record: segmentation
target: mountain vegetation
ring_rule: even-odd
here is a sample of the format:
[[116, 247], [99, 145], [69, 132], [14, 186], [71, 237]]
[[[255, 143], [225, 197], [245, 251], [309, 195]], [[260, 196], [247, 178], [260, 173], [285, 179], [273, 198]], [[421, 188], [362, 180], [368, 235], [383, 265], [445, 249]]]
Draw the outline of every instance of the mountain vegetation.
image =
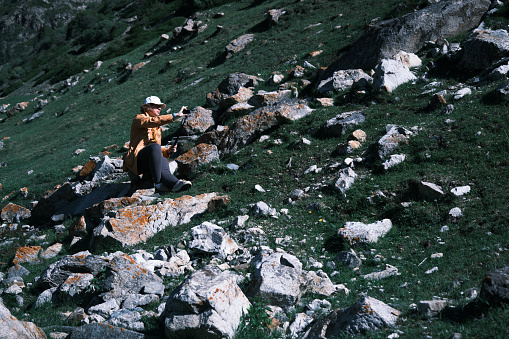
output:
[[[77, 182], [79, 169], [94, 157], [122, 158], [133, 118], [146, 96], [157, 95], [173, 113], [183, 106], [220, 111], [209, 95], [231, 74], [242, 73], [258, 78], [253, 92], [291, 89], [292, 98], [303, 100], [313, 111], [304, 117], [269, 128], [238, 150], [222, 153], [220, 159], [202, 166], [188, 177], [194, 184], [186, 194], [193, 196], [214, 191], [231, 199], [225, 207], [192, 219], [189, 223], [173, 226], [134, 246], [75, 244], [67, 230], [79, 220], [79, 215], [56, 220], [6, 222], [0, 226], [0, 270], [6, 279], [19, 247], [63, 244], [58, 256], [24, 265], [30, 273], [24, 278], [25, 286], [21, 295], [8, 294], [4, 279], [1, 299], [17, 319], [33, 322], [48, 334], [81, 325], [64, 316], [81, 306], [77, 300], [62, 302], [49, 309], [33, 307], [40, 294], [35, 281], [50, 264], [85, 249], [97, 255], [119, 251], [129, 254], [188, 244], [190, 229], [205, 222], [229, 225], [237, 215], [249, 214], [252, 204], [262, 201], [279, 213], [250, 216], [249, 225], [264, 230], [267, 240], [262, 245], [283, 250], [297, 257], [308, 270], [319, 267], [337, 284], [344, 284], [350, 293], [336, 293], [326, 298], [334, 310], [348, 307], [364, 296], [376, 298], [400, 311], [396, 326], [356, 335], [369, 338], [424, 337], [504, 338], [508, 335], [509, 314], [507, 304], [476, 304], [473, 309], [467, 307], [477, 296], [482, 283], [491, 272], [509, 266], [508, 185], [509, 177], [507, 98], [497, 90], [508, 78], [488, 78], [483, 70], [457, 71], [441, 48], [466, 42], [473, 30], [446, 39], [446, 44], [430, 43], [417, 53], [423, 65], [412, 69], [416, 78], [390, 91], [345, 89], [320, 93], [317, 89], [325, 69], [348, 51], [367, 30], [378, 23], [426, 8], [436, 1], [359, 0], [286, 0], [264, 1], [188, 0], [34, 1], [3, 1], [0, 5], [0, 93], [0, 195], [3, 207], [10, 203], [29, 209], [66, 182]], [[291, 331], [274, 332], [262, 298], [252, 298], [250, 312], [243, 317], [235, 337], [259, 338], [284, 337]], [[361, 112], [366, 119], [356, 127], [367, 135], [357, 148], [341, 153], [352, 133], [331, 136], [323, 131], [327, 122], [346, 112]], [[337, 232], [349, 222], [373, 223], [390, 218], [393, 228], [375, 243], [350, 244]], [[386, 169], [382, 159], [371, 157], [374, 146], [395, 124], [409, 132], [407, 141], [399, 144], [396, 152], [406, 156], [402, 163]], [[482, 29], [504, 30], [509, 23], [509, 5], [499, 3], [498, 10], [482, 17]], [[423, 300], [446, 300], [451, 309], [471, 311], [425, 317], [416, 306]], [[357, 175], [347, 192], [337, 192], [338, 171], [349, 163]], [[142, 334], [164, 337], [164, 326], [157, 317], [144, 316]], [[352, 269], [338, 264], [337, 255], [352, 249], [361, 256], [362, 266]], [[286, 313], [291, 324], [313, 299], [325, 298], [308, 293]], [[244, 49], [228, 57], [224, 47], [245, 34], [254, 36]], [[423, 182], [436, 184], [444, 193], [437, 199], [424, 198], [419, 189]], [[376, 281], [363, 276], [395, 266], [398, 273]], [[164, 279], [166, 297], [185, 279], [183, 275]], [[197, 25], [189, 36], [178, 36], [174, 29], [185, 26], [190, 18]], [[176, 122], [163, 131], [164, 143], [182, 132]], [[193, 149], [195, 139], [189, 137], [181, 143], [179, 155]], [[223, 115], [221, 125], [233, 127], [240, 114]], [[276, 24], [267, 19], [270, 9], [284, 9]], [[176, 199], [183, 194], [165, 193], [151, 203], [156, 205], [166, 198]], [[216, 260], [206, 256], [196, 260], [195, 270]], [[104, 281], [104, 271], [93, 278], [92, 285], [98, 288]], [[458, 196], [453, 189], [469, 186], [469, 193]], [[112, 183], [126, 183], [130, 179], [122, 173]], [[283, 76], [282, 84], [271, 81], [275, 74]], [[466, 96], [455, 95], [464, 88], [472, 90]], [[159, 304], [151, 303], [145, 308], [155, 312]], [[297, 66], [303, 68], [304, 76], [295, 75]], [[438, 92], [446, 102], [433, 101]], [[331, 106], [321, 104], [323, 98], [330, 99]], [[297, 199], [291, 194], [297, 189], [302, 191]], [[324, 319], [323, 314], [314, 313], [314, 319]], [[507, 54], [498, 59], [507, 64]], [[244, 274], [255, 274], [251, 266]]]

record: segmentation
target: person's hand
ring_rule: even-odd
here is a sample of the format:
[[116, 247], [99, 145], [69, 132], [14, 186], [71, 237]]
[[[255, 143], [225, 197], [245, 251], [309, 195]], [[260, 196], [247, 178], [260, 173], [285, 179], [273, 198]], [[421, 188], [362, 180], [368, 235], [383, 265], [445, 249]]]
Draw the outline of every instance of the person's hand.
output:
[[186, 109], [187, 111], [187, 106], [182, 106], [178, 113], [175, 114], [176, 117], [184, 117], [187, 115], [183, 113]]
[[175, 153], [177, 151], [178, 145], [176, 144], [174, 145], [173, 145], [169, 147], [168, 146], [168, 151], [171, 155], [171, 153]]

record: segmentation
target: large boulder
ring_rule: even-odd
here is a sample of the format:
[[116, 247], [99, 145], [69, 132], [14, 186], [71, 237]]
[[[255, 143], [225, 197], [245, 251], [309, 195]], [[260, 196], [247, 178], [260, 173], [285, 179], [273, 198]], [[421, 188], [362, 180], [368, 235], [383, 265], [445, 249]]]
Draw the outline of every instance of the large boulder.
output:
[[491, 0], [444, 0], [432, 4], [425, 8], [407, 14], [401, 17], [388, 20], [369, 26], [367, 32], [355, 42], [353, 46], [335, 62], [329, 66], [323, 74], [321, 79], [329, 79], [337, 70], [356, 69], [371, 69], [383, 59], [390, 59], [400, 51], [416, 53], [423, 48], [428, 41], [451, 37], [470, 30], [478, 26], [484, 14], [488, 11], [491, 4]]
[[493, 271], [483, 280], [480, 296], [481, 299], [490, 303], [490, 304], [497, 305], [501, 303], [509, 303], [509, 266]]
[[218, 106], [221, 108], [226, 108], [234, 104], [247, 101], [253, 94], [251, 88], [257, 86], [259, 81], [263, 81], [262, 78], [238, 72], [229, 75], [219, 84], [217, 89], [206, 95], [207, 103], [211, 106]]
[[254, 268], [254, 273], [247, 290], [248, 295], [259, 296], [266, 300], [269, 304], [286, 308], [290, 307], [296, 304], [307, 290], [307, 279], [303, 276], [302, 263], [293, 255], [283, 252], [263, 251], [252, 260], [251, 264]]
[[499, 60], [505, 57], [509, 56], [509, 33], [505, 30], [488, 30], [476, 30], [463, 44], [461, 52], [461, 58], [459, 63], [460, 67], [471, 71], [474, 70], [483, 70], [491, 66]]
[[20, 223], [22, 220], [30, 218], [31, 214], [31, 211], [19, 205], [11, 203], [8, 203], [1, 211], [1, 219], [9, 223], [14, 223], [12, 222]]
[[237, 284], [235, 276], [227, 271], [223, 272], [216, 266], [208, 265], [189, 276], [171, 293], [161, 317], [164, 322], [166, 337], [171, 338], [182, 338], [186, 337], [199, 338], [233, 338], [243, 315], [247, 313], [251, 304]]
[[270, 106], [260, 107], [251, 113], [236, 120], [231, 126], [220, 131], [213, 131], [205, 134], [198, 138], [197, 143], [208, 143], [216, 145], [220, 154], [226, 154], [233, 153], [250, 143], [258, 139], [261, 134], [282, 124], [297, 120], [308, 115], [313, 111], [304, 101], [287, 99]]
[[219, 153], [216, 145], [210, 144], [202, 143], [192, 148], [192, 149], [176, 158], [175, 162], [176, 161], [178, 165], [178, 172], [181, 177], [188, 178], [194, 174], [200, 166], [219, 160]]
[[43, 330], [31, 322], [20, 321], [10, 313], [9, 309], [6, 308], [0, 298], [0, 334], [1, 338], [8, 339], [45, 339], [47, 338]]
[[130, 206], [114, 211], [112, 216], [105, 216], [101, 222], [93, 231], [93, 243], [110, 242], [119, 243], [123, 246], [131, 246], [145, 241], [164, 229], [169, 226], [176, 226], [190, 222], [191, 218], [198, 216], [222, 204], [229, 202], [228, 196], [218, 196], [217, 193], [206, 193], [192, 197], [187, 195], [174, 199], [168, 198], [163, 201], [153, 205], [146, 206], [140, 205]]
[[394, 90], [399, 86], [410, 81], [417, 79], [417, 78], [409, 69], [406, 65], [398, 61], [390, 59], [383, 59], [375, 68], [375, 72], [373, 78], [373, 87], [377, 90], [383, 89], [388, 92], [392, 92]]
[[316, 322], [306, 334], [302, 338], [327, 338], [343, 336], [353, 336], [361, 334], [365, 334], [370, 331], [374, 331], [389, 327], [394, 327], [399, 315], [399, 311], [391, 307], [383, 302], [368, 296], [359, 300], [353, 305], [349, 307], [333, 311], [325, 317]]
[[186, 135], [192, 135], [199, 134], [203, 133], [216, 124], [213, 117], [213, 111], [206, 109], [202, 107], [198, 106], [193, 109], [189, 114], [182, 127]]

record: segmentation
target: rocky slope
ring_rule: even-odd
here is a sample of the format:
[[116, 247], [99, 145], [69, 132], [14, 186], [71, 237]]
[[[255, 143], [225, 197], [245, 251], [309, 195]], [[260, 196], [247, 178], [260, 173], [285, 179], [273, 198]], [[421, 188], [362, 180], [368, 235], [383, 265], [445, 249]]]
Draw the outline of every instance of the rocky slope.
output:
[[[232, 338], [241, 331], [246, 314], [259, 298], [268, 307], [265, 326], [274, 335], [309, 338], [324, 338], [359, 334], [391, 328], [391, 337], [399, 336], [402, 310], [396, 305], [364, 295], [347, 307], [333, 309], [328, 297], [353, 293], [343, 284], [336, 284], [324, 270], [324, 266], [357, 270], [366, 259], [363, 251], [356, 251], [358, 245], [367, 243], [376, 253], [376, 243], [393, 229], [390, 218], [368, 223], [351, 220], [337, 230], [337, 235], [353, 249], [338, 253], [334, 261], [322, 262], [308, 256], [300, 258], [290, 252], [292, 239], [280, 238], [272, 248], [262, 226], [249, 222], [250, 217], [274, 220], [292, 217], [288, 208], [273, 207], [262, 201], [253, 201], [227, 220], [208, 220], [194, 227], [177, 244], [162, 244], [154, 251], [138, 251], [129, 255], [121, 251], [98, 255], [84, 249], [64, 256], [59, 255], [62, 243], [19, 247], [3, 278], [4, 293], [14, 297], [21, 308], [28, 284], [39, 294], [33, 308], [51, 307], [72, 301], [79, 305], [65, 317], [76, 327], [60, 327], [52, 336], [75, 338], [89, 337], [146, 338], [144, 317], [161, 321], [165, 337], [205, 337]], [[194, 196], [184, 195], [174, 199], [161, 197], [152, 188], [144, 189], [134, 182], [117, 183], [123, 177], [121, 160], [104, 155], [93, 159], [80, 169], [76, 180], [63, 183], [40, 199], [31, 210], [10, 203], [2, 209], [3, 228], [14, 229], [20, 227], [37, 235], [37, 225], [58, 223], [72, 216], [78, 220], [67, 230], [61, 223], [54, 228], [68, 235], [67, 240], [70, 249], [116, 246], [122, 248], [144, 243], [166, 228], [181, 225], [225, 207], [231, 202], [228, 196], [210, 192]], [[507, 32], [478, 29], [461, 46], [448, 44], [446, 40], [426, 41], [426, 36], [416, 38], [417, 50], [400, 52], [402, 43], [395, 31], [385, 30], [383, 36], [390, 36], [383, 48], [395, 51], [375, 62], [373, 74], [333, 64], [317, 81], [305, 78], [312, 73], [312, 65], [293, 66], [289, 71], [304, 84], [316, 83], [318, 94], [347, 91], [356, 95], [381, 91], [392, 92], [404, 83], [421, 88], [432, 106], [449, 115], [455, 107], [447, 102], [469, 97], [474, 86], [460, 85], [450, 93], [431, 81], [432, 64], [420, 79], [414, 74], [424, 67], [414, 52], [428, 52], [436, 56], [437, 70], [442, 62], [458, 72], [474, 70], [472, 65], [483, 65], [478, 82], [507, 77], [507, 68], [499, 64], [507, 61]], [[190, 151], [178, 157], [173, 164], [181, 176], [190, 176], [204, 166], [236, 152], [270, 134], [274, 127], [311, 116], [317, 110], [310, 107], [310, 102], [326, 105], [335, 104], [320, 95], [304, 100], [297, 98], [295, 82], [282, 83], [276, 92], [256, 90], [261, 78], [243, 73], [231, 73], [206, 96], [215, 109], [193, 108], [183, 127], [196, 143]], [[287, 204], [306, 199], [306, 194], [329, 185], [341, 200], [349, 196], [348, 190], [359, 181], [359, 169], [381, 165], [385, 171], [404, 162], [407, 155], [398, 153], [400, 147], [420, 131], [418, 126], [387, 125], [385, 135], [375, 141], [361, 157], [349, 157], [367, 139], [362, 129], [365, 118], [361, 110], [340, 113], [321, 127], [320, 133], [327, 137], [348, 136], [345, 142], [338, 144], [336, 152], [342, 160], [329, 166], [333, 184], [328, 184], [324, 174], [320, 182], [306, 191], [295, 189], [288, 195]], [[422, 300], [416, 306], [422, 316], [433, 317], [438, 315], [452, 319], [467, 317], [470, 311], [485, 312], [486, 301], [494, 304], [507, 303], [507, 268], [490, 273], [482, 284], [479, 295], [461, 308], [450, 307], [445, 300]], [[16, 320], [7, 308], [2, 306], [0, 331], [14, 336], [42, 338], [46, 335], [33, 323]], [[432, 12], [441, 10], [440, 5], [456, 6], [454, 13], [469, 13], [469, 19], [479, 23], [492, 4], [488, 1], [476, 2], [476, 11], [461, 10], [472, 3], [468, 1], [443, 1], [414, 14], [433, 19]], [[418, 186], [418, 197], [439, 204], [448, 193], [436, 184], [422, 181]], [[383, 269], [358, 276], [366, 281], [377, 281], [402, 274], [397, 267], [384, 261]], [[30, 272], [22, 264], [39, 262], [43, 258], [58, 258], [33, 280], [25, 281]], [[312, 295], [315, 299], [304, 307], [306, 311], [292, 315], [305, 295]], [[456, 186], [449, 192], [455, 197], [471, 194], [469, 186]], [[408, 16], [390, 25], [384, 21], [374, 28], [398, 27], [398, 22], [409, 26]], [[231, 52], [235, 54], [250, 37], [233, 42]], [[374, 204], [385, 198], [382, 191], [366, 198]], [[304, 172], [321, 175], [321, 163]], [[363, 45], [374, 38], [367, 33], [356, 45]], [[503, 100], [507, 91], [502, 87], [496, 91], [498, 100]], [[461, 210], [450, 210], [450, 218], [461, 218]], [[453, 15], [438, 20], [462, 21]], [[320, 209], [320, 203], [311, 203], [309, 210]], [[276, 84], [282, 79], [275, 73], [271, 81]], [[234, 121], [226, 127], [219, 123], [230, 119]], [[440, 26], [432, 21], [427, 28]], [[174, 34], [180, 35], [187, 25]]]

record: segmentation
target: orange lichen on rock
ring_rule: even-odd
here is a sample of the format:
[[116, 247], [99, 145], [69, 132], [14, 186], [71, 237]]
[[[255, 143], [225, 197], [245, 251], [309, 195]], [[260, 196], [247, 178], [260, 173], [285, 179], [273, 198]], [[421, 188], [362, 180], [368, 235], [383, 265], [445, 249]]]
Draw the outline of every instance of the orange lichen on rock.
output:
[[22, 247], [18, 248], [16, 252], [15, 257], [13, 260], [13, 264], [18, 264], [22, 263], [29, 262], [33, 263], [38, 261], [38, 253], [42, 250], [41, 246], [29, 246], [27, 247]]

